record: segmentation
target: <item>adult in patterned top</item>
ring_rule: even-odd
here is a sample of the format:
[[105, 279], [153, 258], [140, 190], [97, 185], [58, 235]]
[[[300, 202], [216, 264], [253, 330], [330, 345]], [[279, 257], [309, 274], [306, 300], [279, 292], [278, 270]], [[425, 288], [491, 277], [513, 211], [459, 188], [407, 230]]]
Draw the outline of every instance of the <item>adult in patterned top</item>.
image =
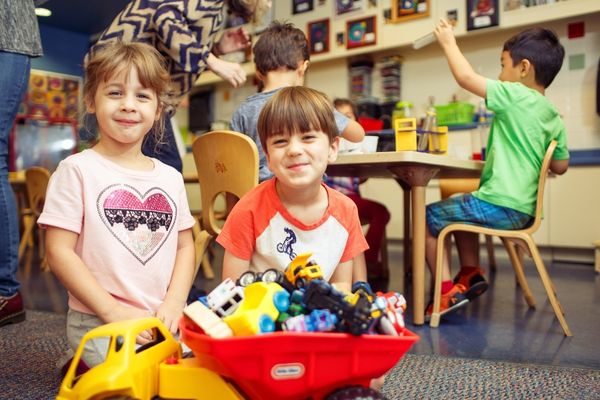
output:
[[[168, 96], [171, 107], [165, 110], [168, 116], [172, 116], [182, 97], [189, 92], [200, 75], [207, 69], [212, 71], [235, 87], [241, 86], [246, 80], [246, 73], [239, 64], [219, 59], [218, 56], [243, 49], [251, 44], [248, 32], [243, 27], [224, 32], [219, 41], [215, 43], [215, 39], [225, 22], [224, 8], [227, 8], [228, 12], [254, 23], [258, 22], [271, 6], [272, 0], [133, 0], [116, 17], [110, 25], [101, 35], [98, 41], [90, 50], [91, 54], [108, 43], [117, 40], [126, 42], [139, 41], [151, 44], [164, 56], [171, 80]], [[181, 171], [182, 162], [178, 152], [171, 124], [167, 122], [164, 142], [156, 141], [155, 135], [148, 135], [142, 147], [144, 154], [155, 157]]]

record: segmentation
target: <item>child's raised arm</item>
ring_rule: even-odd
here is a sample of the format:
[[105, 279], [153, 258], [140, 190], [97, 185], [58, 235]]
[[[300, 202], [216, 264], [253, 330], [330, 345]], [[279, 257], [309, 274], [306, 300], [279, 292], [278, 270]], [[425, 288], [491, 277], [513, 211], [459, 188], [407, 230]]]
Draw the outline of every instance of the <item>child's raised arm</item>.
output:
[[486, 98], [486, 78], [476, 73], [470, 64], [460, 50], [456, 42], [452, 29], [452, 25], [444, 19], [441, 19], [435, 30], [435, 34], [438, 41], [444, 52], [451, 71], [459, 86], [482, 98]]
[[[50, 268], [69, 292], [90, 309], [105, 323], [151, 316], [150, 311], [123, 306], [108, 293], [98, 282], [75, 251], [78, 238], [78, 234], [64, 229], [48, 226], [46, 237], [46, 246], [47, 256]], [[145, 339], [151, 339], [150, 335]]]

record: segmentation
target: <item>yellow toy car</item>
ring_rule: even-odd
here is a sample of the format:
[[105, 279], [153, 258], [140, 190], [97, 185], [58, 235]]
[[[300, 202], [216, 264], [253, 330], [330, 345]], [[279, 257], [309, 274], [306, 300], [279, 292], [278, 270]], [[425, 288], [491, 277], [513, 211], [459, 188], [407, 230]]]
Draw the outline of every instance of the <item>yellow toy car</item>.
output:
[[244, 299], [234, 313], [222, 319], [231, 329], [235, 336], [246, 336], [275, 331], [275, 323], [280, 313], [287, 311], [290, 304], [289, 293], [283, 289], [280, 285], [274, 282], [267, 283], [263, 282], [255, 282], [244, 288]]
[[285, 275], [288, 281], [298, 289], [305, 287], [308, 282], [314, 279], [323, 279], [323, 275], [320, 266], [313, 261], [308, 259], [312, 256], [312, 252], [308, 252], [297, 255], [288, 266], [285, 271]]

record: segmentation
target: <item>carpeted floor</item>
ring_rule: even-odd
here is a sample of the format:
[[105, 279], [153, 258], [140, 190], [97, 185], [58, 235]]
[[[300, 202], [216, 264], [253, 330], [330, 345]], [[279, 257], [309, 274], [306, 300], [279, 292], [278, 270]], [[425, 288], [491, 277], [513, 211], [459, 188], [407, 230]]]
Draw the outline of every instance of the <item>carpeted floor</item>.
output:
[[[447, 358], [436, 356], [420, 356], [407, 354], [388, 375], [383, 391], [389, 399], [600, 399], [600, 371], [581, 369], [543, 366], [458, 358]], [[25, 399], [54, 399], [61, 381], [55, 364], [67, 347], [65, 337], [65, 315], [31, 311], [27, 315], [27, 322], [0, 328], [0, 400]]]

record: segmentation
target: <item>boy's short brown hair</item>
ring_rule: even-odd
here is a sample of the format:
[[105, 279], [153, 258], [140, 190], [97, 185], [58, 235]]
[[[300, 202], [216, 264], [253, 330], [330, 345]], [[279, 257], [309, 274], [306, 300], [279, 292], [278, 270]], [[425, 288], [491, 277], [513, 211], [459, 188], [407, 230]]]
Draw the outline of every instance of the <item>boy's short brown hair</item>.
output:
[[304, 32], [296, 27], [291, 23], [282, 23], [274, 20], [265, 31], [261, 33], [253, 49], [256, 70], [265, 76], [268, 72], [284, 68], [288, 70], [296, 70], [301, 63], [310, 59], [309, 45]]
[[289, 134], [310, 132], [314, 130], [323, 132], [328, 136], [330, 144], [339, 134], [330, 100], [323, 92], [300, 86], [292, 86], [280, 89], [265, 105], [260, 113], [257, 125], [258, 134], [265, 153], [269, 154], [266, 145], [268, 138], [280, 134]]

